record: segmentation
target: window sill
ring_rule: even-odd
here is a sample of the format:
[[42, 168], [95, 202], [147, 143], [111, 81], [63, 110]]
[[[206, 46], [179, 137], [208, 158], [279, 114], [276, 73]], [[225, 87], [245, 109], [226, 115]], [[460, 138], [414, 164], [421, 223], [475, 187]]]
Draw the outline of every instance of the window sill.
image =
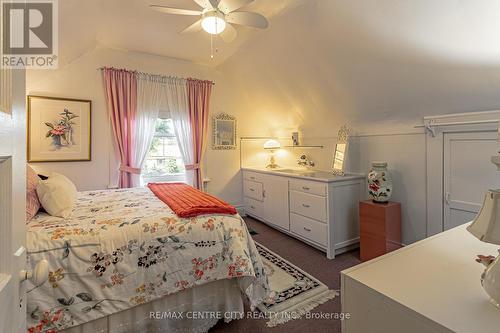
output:
[[185, 182], [186, 180], [186, 176], [183, 172], [182, 174], [176, 174], [159, 176], [141, 177], [141, 183], [145, 185], [145, 184], [157, 182]]

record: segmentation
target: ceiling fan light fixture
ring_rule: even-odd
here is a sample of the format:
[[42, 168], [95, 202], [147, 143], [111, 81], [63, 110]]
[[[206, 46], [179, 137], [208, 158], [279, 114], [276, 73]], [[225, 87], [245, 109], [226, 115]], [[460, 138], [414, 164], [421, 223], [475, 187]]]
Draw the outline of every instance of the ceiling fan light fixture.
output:
[[226, 27], [226, 23], [224, 14], [219, 11], [209, 11], [204, 14], [201, 23], [202, 28], [208, 33], [214, 35], [220, 34], [224, 31]]

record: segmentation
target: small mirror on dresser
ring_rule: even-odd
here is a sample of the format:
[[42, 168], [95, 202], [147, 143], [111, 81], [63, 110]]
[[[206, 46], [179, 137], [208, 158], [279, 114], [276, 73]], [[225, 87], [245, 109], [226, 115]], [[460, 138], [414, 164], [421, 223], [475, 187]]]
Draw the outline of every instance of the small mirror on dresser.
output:
[[337, 143], [335, 148], [333, 164], [333, 174], [343, 176], [345, 173], [345, 169], [346, 159], [348, 148], [348, 143], [349, 129], [347, 125], [343, 125], [340, 129], [338, 135]]

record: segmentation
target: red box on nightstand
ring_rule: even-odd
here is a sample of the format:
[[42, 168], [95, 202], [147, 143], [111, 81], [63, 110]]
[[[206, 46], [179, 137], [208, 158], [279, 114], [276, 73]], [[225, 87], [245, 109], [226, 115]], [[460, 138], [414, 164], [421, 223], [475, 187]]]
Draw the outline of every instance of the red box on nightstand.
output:
[[364, 201], [359, 203], [360, 225], [360, 257], [362, 261], [366, 261], [382, 255], [402, 247], [401, 242], [401, 204], [397, 202], [377, 203], [371, 201]]

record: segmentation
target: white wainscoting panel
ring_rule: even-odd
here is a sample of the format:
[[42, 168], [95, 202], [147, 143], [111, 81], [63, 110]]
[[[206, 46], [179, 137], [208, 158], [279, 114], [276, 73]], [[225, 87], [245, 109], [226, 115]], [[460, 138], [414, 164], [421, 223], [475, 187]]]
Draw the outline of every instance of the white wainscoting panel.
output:
[[426, 237], [426, 168], [425, 133], [419, 133], [388, 135], [372, 135], [352, 137], [349, 154], [348, 171], [366, 173], [370, 170], [372, 161], [387, 161], [389, 170], [392, 176], [394, 186], [391, 200], [402, 202], [402, 240], [404, 244], [409, 244]]

